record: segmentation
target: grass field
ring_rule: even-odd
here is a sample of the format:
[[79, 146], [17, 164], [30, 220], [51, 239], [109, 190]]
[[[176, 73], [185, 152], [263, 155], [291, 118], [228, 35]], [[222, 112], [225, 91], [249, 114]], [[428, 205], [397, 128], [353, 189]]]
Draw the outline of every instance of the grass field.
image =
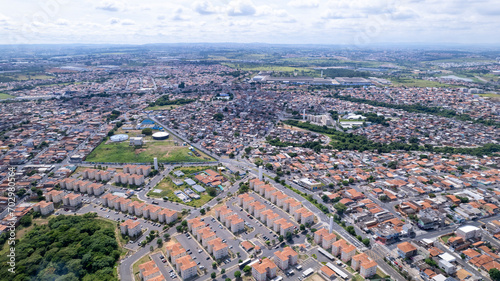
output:
[[108, 142], [110, 143], [103, 142], [87, 156], [86, 161], [91, 162], [103, 162], [126, 163], [152, 163], [155, 156], [159, 162], [167, 162], [171, 163], [186, 162], [200, 162], [214, 160], [200, 151], [198, 151], [202, 157], [198, 157], [191, 153], [188, 147], [184, 146], [175, 146], [173, 141], [166, 140], [164, 141], [147, 141], [142, 147], [138, 148], [129, 145], [128, 141], [118, 143]]
[[148, 107], [143, 110], [152, 110], [154, 111], [165, 110], [176, 109], [174, 108], [178, 107], [182, 105], [167, 105], [163, 106], [158, 106]]
[[[198, 208], [202, 206], [213, 198], [213, 197], [204, 192], [200, 194], [200, 199], [194, 199], [191, 201], [186, 203], [179, 199], [174, 193], [174, 191], [179, 190], [183, 191], [188, 185], [184, 183], [183, 185], [177, 186], [173, 183], [171, 177], [167, 176], [148, 192], [147, 196], [159, 198], [168, 197], [170, 201]], [[159, 188], [163, 192], [157, 193], [152, 191]]]
[[5, 99], [15, 98], [15, 96], [7, 95], [9, 94], [0, 93], [0, 100]]
[[55, 78], [54, 76], [50, 76], [42, 74], [33, 74], [33, 75], [17, 73], [10, 73], [8, 74], [2, 74], [1, 76], [12, 79], [18, 81], [36, 80], [40, 80], [51, 79]]

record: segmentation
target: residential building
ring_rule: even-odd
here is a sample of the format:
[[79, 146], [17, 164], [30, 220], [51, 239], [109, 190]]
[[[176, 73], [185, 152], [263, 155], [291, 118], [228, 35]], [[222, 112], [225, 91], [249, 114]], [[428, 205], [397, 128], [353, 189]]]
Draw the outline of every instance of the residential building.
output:
[[281, 252], [277, 251], [274, 253], [275, 257], [275, 261], [279, 268], [283, 270], [285, 270], [290, 266], [297, 264], [298, 256], [297, 252], [296, 252], [290, 247], [285, 247]]
[[266, 281], [268, 277], [269, 278], [271, 279], [275, 277], [276, 275], [277, 266], [276, 265], [273, 261], [268, 258], [264, 259], [260, 262], [254, 263], [252, 266], [252, 276], [258, 281]]

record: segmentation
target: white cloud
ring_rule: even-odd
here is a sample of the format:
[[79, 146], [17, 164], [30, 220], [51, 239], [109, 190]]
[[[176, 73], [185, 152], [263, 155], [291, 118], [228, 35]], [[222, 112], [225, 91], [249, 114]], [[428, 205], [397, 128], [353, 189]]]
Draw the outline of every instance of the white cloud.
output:
[[212, 3], [206, 0], [202, 0], [204, 1], [197, 1], [192, 4], [192, 9], [198, 13], [202, 15], [208, 15], [216, 13], [216, 9], [212, 4]]
[[418, 18], [419, 16], [415, 11], [408, 9], [404, 9], [402, 10], [396, 11], [396, 12], [391, 14], [392, 19], [397, 20], [406, 20]]
[[57, 25], [65, 26], [69, 25], [69, 21], [65, 19], [59, 19], [54, 23]]
[[124, 10], [124, 6], [122, 2], [114, 1], [102, 1], [95, 7], [98, 9], [111, 12], [116, 12]]
[[134, 25], [137, 23], [134, 21], [129, 19], [125, 19], [121, 21], [121, 24], [124, 25]]
[[319, 1], [317, 0], [294, 0], [290, 2], [287, 5], [295, 8], [315, 8], [319, 6]]
[[116, 24], [120, 23], [120, 19], [116, 18], [112, 18], [108, 20], [109, 23], [113, 25]]
[[248, 0], [234, 0], [236, 1], [231, 1], [228, 5], [227, 11], [227, 15], [232, 16], [247, 16], [254, 15], [256, 12], [256, 8], [252, 1]]

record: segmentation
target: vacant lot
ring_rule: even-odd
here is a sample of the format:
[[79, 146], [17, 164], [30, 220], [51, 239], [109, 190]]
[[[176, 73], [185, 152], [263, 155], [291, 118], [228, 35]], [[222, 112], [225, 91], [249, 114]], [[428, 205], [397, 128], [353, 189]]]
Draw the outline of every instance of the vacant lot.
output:
[[200, 162], [214, 160], [200, 151], [198, 151], [202, 157], [195, 156], [186, 146], [175, 146], [173, 141], [166, 140], [164, 141], [146, 141], [144, 145], [140, 147], [129, 146], [129, 142], [127, 141], [116, 143], [110, 142], [110, 141], [101, 143], [86, 159], [86, 161], [93, 162], [135, 163], [152, 163], [155, 156], [159, 162], [168, 162], [172, 163], [185, 162]]
[[3, 99], [7, 99], [14, 98], [16, 97], [7, 94], [1, 93], [0, 94], [0, 100]]

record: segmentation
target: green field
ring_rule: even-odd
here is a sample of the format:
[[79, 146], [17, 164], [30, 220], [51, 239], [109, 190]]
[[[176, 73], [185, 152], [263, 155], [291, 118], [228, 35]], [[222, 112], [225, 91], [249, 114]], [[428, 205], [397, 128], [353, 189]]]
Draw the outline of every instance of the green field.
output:
[[164, 110], [168, 110], [173, 109], [182, 105], [166, 105], [164, 106], [154, 106], [145, 108], [144, 110], [151, 110], [155, 111]]
[[0, 100], [5, 99], [15, 98], [15, 96], [7, 95], [9, 94], [0, 93]]
[[[174, 202], [198, 208], [202, 206], [213, 198], [213, 197], [209, 195], [205, 192], [201, 193], [197, 193], [200, 195], [200, 199], [194, 199], [191, 201], [186, 203], [179, 199], [174, 193], [174, 191], [179, 190], [183, 191], [185, 188], [189, 187], [185, 182], [182, 186], [177, 186], [173, 183], [171, 178], [168, 176], [161, 181], [152, 189], [148, 192], [147, 196], [159, 198], [168, 197], [168, 200]], [[157, 193], [152, 191], [159, 188], [163, 192]]]
[[166, 140], [164, 141], [148, 141], [141, 147], [130, 146], [128, 141], [120, 142], [122, 143], [104, 142], [104, 141], [87, 156], [86, 161], [91, 162], [104, 162], [127, 163], [152, 163], [155, 156], [159, 162], [168, 162], [172, 163], [183, 162], [199, 162], [212, 161], [213, 159], [199, 151], [201, 157], [197, 157], [193, 154], [190, 155], [191, 151], [185, 146], [175, 146], [173, 141]]

